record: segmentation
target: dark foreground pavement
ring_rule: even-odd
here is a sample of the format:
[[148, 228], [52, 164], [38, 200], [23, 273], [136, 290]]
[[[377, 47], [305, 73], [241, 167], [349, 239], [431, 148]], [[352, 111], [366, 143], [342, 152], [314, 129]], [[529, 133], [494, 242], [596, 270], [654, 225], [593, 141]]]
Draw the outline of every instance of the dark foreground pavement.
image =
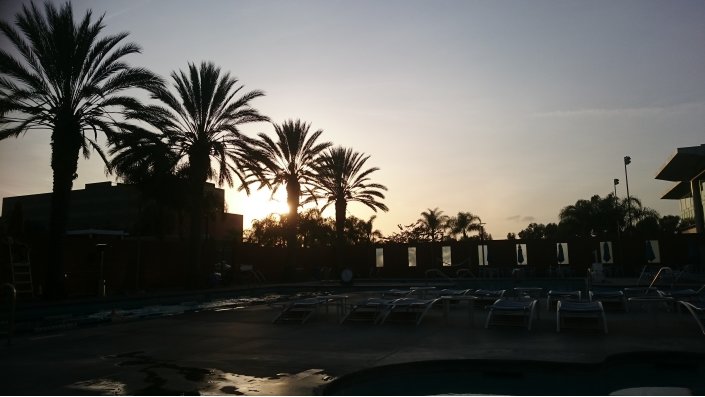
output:
[[327, 315], [322, 314], [304, 324], [271, 324], [277, 309], [262, 305], [227, 311], [210, 311], [41, 334], [33, 334], [16, 337], [11, 346], [0, 346], [0, 390], [3, 395], [112, 394], [201, 394], [304, 395], [319, 394], [322, 387], [335, 378], [361, 369], [388, 364], [423, 360], [488, 358], [541, 360], [565, 362], [598, 362], [615, 353], [642, 351], [705, 352], [705, 338], [689, 314], [672, 312], [640, 313], [607, 312], [609, 334], [576, 329], [555, 333], [555, 315], [544, 310], [532, 330], [507, 327], [483, 328], [486, 312], [477, 310], [471, 326], [466, 310], [455, 307], [446, 323], [440, 310], [430, 312], [420, 326], [400, 323], [378, 325], [366, 324], [337, 324], [335, 310]]

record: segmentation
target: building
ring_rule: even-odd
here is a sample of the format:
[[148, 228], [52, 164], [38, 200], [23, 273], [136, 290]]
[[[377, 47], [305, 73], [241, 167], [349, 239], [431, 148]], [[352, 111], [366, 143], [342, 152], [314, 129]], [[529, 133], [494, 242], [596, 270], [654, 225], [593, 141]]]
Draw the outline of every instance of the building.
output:
[[[71, 194], [70, 208], [67, 226], [67, 235], [91, 235], [95, 234], [121, 236], [152, 235], [156, 234], [153, 224], [158, 213], [163, 226], [160, 230], [162, 237], [178, 237], [186, 234], [188, 210], [181, 214], [169, 209], [156, 209], [154, 203], [143, 199], [139, 190], [135, 185], [121, 184], [114, 185], [110, 182], [85, 184], [85, 189], [73, 190]], [[48, 233], [51, 208], [51, 193], [37, 194], [4, 198], [2, 202], [2, 212], [5, 223], [9, 224], [14, 212], [19, 212], [24, 224], [24, 229], [30, 233], [39, 234]], [[243, 227], [243, 215], [226, 213], [224, 190], [217, 188], [212, 184], [208, 183], [205, 190], [213, 209], [204, 223], [204, 235], [217, 240], [236, 240], [241, 242]]]
[[680, 200], [681, 217], [687, 228], [682, 232], [691, 233], [705, 233], [705, 219], [703, 209], [705, 202], [705, 154], [705, 144], [698, 146], [678, 148], [657, 174], [655, 179], [677, 182], [662, 197], [662, 199]]

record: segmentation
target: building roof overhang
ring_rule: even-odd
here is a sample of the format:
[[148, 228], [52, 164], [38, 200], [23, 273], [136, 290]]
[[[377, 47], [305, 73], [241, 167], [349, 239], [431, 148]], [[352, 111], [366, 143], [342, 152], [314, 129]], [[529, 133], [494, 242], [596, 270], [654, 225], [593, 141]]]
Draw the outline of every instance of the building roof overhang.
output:
[[683, 181], [684, 182], [677, 183], [664, 193], [661, 199], [666, 199], [679, 200], [687, 197], [691, 197], [691, 192], [690, 183]]
[[662, 167], [654, 179], [679, 182], [680, 181], [690, 181], [705, 171], [705, 144], [697, 146], [678, 148], [671, 157]]

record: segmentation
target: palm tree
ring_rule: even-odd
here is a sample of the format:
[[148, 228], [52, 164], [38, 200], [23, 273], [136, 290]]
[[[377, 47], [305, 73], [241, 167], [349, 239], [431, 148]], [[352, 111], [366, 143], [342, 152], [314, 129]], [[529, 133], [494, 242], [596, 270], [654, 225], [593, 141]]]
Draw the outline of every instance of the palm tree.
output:
[[336, 237], [338, 248], [338, 263], [342, 266], [342, 250], [345, 240], [344, 231], [347, 207], [349, 202], [359, 202], [377, 212], [377, 210], [388, 211], [388, 207], [380, 201], [385, 198], [383, 191], [388, 190], [384, 185], [370, 182], [370, 175], [380, 169], [376, 167], [363, 169], [370, 156], [355, 152], [351, 149], [338, 146], [325, 151], [316, 166], [316, 177], [315, 184], [318, 196], [324, 200], [323, 210], [332, 203], [335, 207]]
[[462, 234], [462, 239], [464, 240], [468, 239], [468, 232], [478, 231], [478, 233], [481, 229], [480, 225], [481, 219], [477, 216], [469, 212], [459, 212], [456, 217], [453, 217], [448, 220], [448, 223], [451, 229], [452, 233], [456, 234]]
[[168, 207], [180, 214], [187, 208], [185, 185], [188, 169], [183, 164], [179, 165], [179, 159], [176, 152], [171, 148], [164, 136], [127, 123], [120, 123], [121, 132], [117, 133], [111, 141], [112, 145], [109, 152], [111, 159], [109, 167], [123, 182], [136, 185], [142, 194], [142, 198], [154, 203], [157, 207], [155, 227], [155, 232], [162, 238], [164, 230], [163, 219], [163, 207]]
[[448, 216], [444, 215], [443, 212], [437, 208], [431, 209], [427, 209], [427, 211], [422, 212], [419, 222], [425, 230], [426, 234], [430, 237], [431, 241], [434, 242], [442, 237], [444, 225], [448, 222]]
[[71, 4], [67, 3], [58, 8], [46, 1], [43, 14], [33, 3], [23, 7], [16, 17], [16, 29], [6, 22], [0, 22], [0, 29], [22, 57], [17, 58], [0, 49], [0, 139], [15, 137], [32, 130], [51, 131], [51, 166], [53, 174], [50, 227], [50, 257], [54, 263], [49, 269], [47, 296], [63, 296], [63, 260], [62, 239], [66, 227], [71, 189], [76, 176], [80, 151], [87, 158], [92, 147], [105, 161], [105, 156], [97, 142], [99, 131], [109, 137], [114, 133], [113, 114], [121, 108], [136, 106], [138, 101], [122, 92], [132, 88], [152, 88], [161, 84], [161, 80], [146, 69], [129, 67], [123, 60], [125, 56], [140, 52], [140, 47], [133, 43], [121, 44], [128, 33], [99, 37], [104, 28], [102, 16], [94, 20], [91, 11], [87, 11], [82, 20], [75, 24]]
[[[152, 90], [152, 98], [160, 101], [162, 105], [152, 105], [128, 113], [129, 118], [147, 123], [163, 134], [179, 161], [187, 163], [190, 201], [190, 239], [189, 262], [191, 276], [197, 276], [200, 257], [205, 182], [216, 177], [219, 185], [226, 183], [232, 187], [235, 175], [248, 193], [242, 166], [253, 153], [254, 140], [241, 133], [239, 128], [244, 124], [270, 120], [249, 105], [251, 101], [265, 94], [258, 90], [242, 93], [243, 86], [238, 84], [238, 80], [223, 72], [211, 62], [203, 62], [198, 66], [189, 62], [188, 71], [172, 72], [175, 94], [163, 86]], [[190, 277], [192, 282], [198, 279]]]
[[289, 211], [287, 218], [287, 244], [290, 250], [290, 260], [295, 263], [295, 250], [297, 243], [297, 232], [299, 220], [298, 212], [301, 202], [302, 186], [311, 183], [314, 177], [313, 169], [316, 158], [322, 151], [331, 146], [330, 142], [316, 143], [323, 131], [317, 130], [309, 135], [310, 123], [306, 123], [299, 120], [288, 120], [279, 125], [274, 124], [276, 141], [264, 133], [260, 133], [256, 145], [257, 153], [252, 163], [248, 167], [250, 182], [260, 181], [260, 188], [266, 186], [270, 188], [273, 196], [280, 187], [285, 186], [287, 193], [287, 200]]

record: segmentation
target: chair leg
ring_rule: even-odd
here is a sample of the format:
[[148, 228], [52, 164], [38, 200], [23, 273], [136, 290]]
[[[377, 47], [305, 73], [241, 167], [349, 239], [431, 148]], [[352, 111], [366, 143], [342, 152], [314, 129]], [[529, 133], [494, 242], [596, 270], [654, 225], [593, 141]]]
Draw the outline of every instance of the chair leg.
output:
[[490, 309], [490, 310], [487, 317], [485, 325], [485, 329], [487, 329], [489, 325], [491, 318], [493, 314], [493, 309]]

